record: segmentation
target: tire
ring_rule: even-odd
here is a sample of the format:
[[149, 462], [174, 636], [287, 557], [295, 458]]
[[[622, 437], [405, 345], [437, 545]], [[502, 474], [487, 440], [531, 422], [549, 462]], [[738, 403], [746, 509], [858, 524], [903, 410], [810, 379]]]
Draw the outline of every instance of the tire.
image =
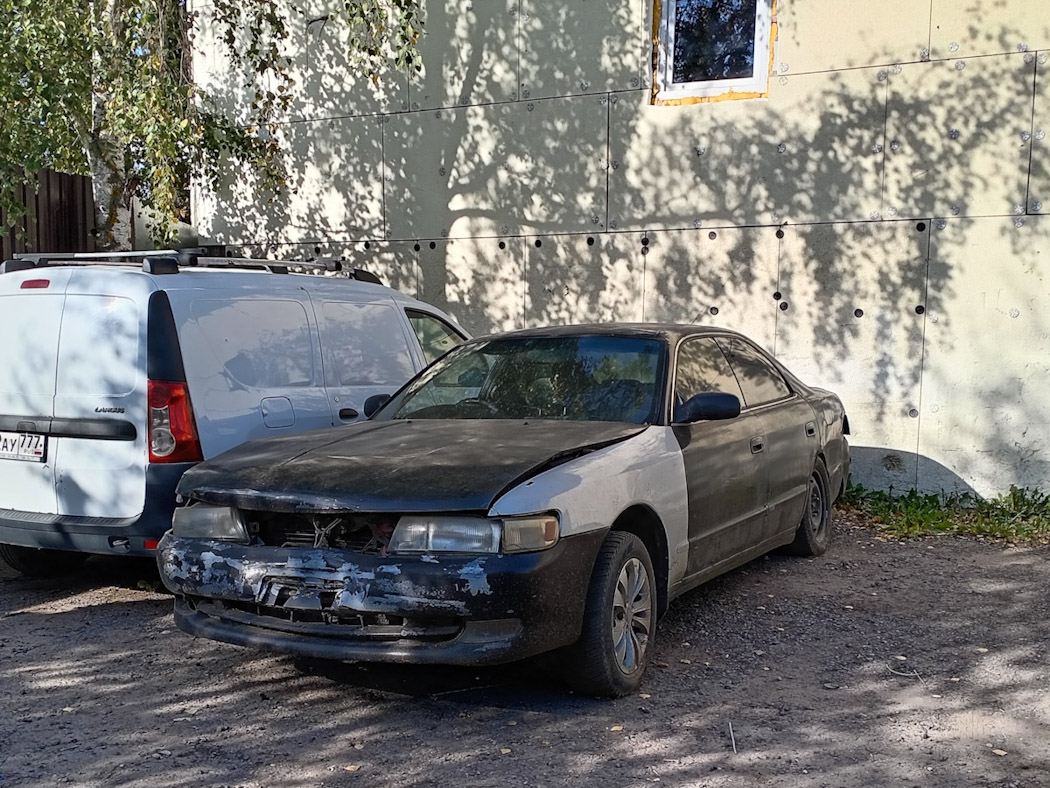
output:
[[830, 539], [831, 522], [832, 516], [829, 478], [824, 461], [818, 457], [807, 486], [805, 509], [793, 542], [787, 548], [788, 552], [795, 555], [811, 557], [822, 555], [827, 549]]
[[10, 567], [25, 576], [36, 578], [53, 578], [63, 576], [77, 569], [87, 558], [87, 554], [55, 550], [0, 544], [0, 559]]
[[568, 684], [578, 691], [599, 697], [617, 697], [636, 691], [642, 682], [652, 652], [657, 614], [657, 596], [651, 557], [638, 536], [624, 532], [611, 532], [604, 540], [595, 563], [587, 596], [581, 638], [566, 651], [563, 675]]

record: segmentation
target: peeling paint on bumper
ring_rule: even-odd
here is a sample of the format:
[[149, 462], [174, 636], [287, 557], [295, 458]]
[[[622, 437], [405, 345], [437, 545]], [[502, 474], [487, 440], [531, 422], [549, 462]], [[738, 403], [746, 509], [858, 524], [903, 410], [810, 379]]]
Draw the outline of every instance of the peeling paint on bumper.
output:
[[176, 625], [191, 634], [231, 643], [294, 652], [323, 658], [469, 665], [508, 662], [572, 643], [579, 636], [590, 573], [605, 530], [565, 538], [548, 551], [516, 555], [476, 555], [380, 556], [333, 549], [279, 548], [174, 538], [169, 532], [158, 547], [157, 558], [162, 580], [176, 596]]

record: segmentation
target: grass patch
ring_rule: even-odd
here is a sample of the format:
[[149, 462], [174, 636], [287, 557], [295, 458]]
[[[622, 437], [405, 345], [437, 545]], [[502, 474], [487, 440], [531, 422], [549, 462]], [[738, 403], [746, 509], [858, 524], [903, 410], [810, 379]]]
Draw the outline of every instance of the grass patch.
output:
[[1018, 544], [1050, 544], [1050, 495], [1028, 488], [1011, 487], [1009, 491], [990, 500], [971, 495], [922, 494], [912, 490], [903, 495], [867, 489], [861, 486], [850, 485], [842, 498], [843, 505], [860, 511], [881, 530], [894, 537], [911, 538], [942, 534], [953, 534], [982, 537]]

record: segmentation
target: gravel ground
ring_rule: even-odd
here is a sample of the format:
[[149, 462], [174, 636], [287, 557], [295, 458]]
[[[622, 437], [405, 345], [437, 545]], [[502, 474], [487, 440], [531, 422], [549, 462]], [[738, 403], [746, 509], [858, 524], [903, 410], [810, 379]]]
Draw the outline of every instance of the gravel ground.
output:
[[170, 598], [154, 590], [156, 575], [148, 564], [95, 558], [74, 579], [61, 582], [26, 580], [0, 568], [0, 785], [5, 786], [198, 786], [628, 785], [765, 786], [1050, 786], [1050, 550], [1009, 548], [950, 537], [903, 543], [883, 539], [839, 512], [836, 539], [827, 556], [809, 561], [771, 554], [678, 599], [659, 626], [655, 663], [641, 694], [611, 702], [575, 696], [530, 664], [487, 669], [444, 669], [333, 663], [263, 653], [191, 638], [173, 627]]

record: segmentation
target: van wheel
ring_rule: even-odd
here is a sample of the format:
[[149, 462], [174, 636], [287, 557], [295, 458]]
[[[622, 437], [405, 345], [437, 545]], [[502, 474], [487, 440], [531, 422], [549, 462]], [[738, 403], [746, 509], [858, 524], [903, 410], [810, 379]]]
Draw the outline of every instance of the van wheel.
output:
[[581, 638], [568, 649], [564, 678], [576, 690], [600, 697], [617, 697], [636, 691], [643, 679], [652, 649], [656, 619], [656, 590], [651, 559], [639, 537], [625, 532], [612, 532], [607, 536], [600, 549], [592, 575], [586, 603]]
[[823, 554], [829, 545], [832, 513], [828, 474], [823, 460], [818, 457], [807, 486], [805, 509], [793, 542], [787, 547], [787, 551], [795, 555], [811, 557]]
[[10, 567], [28, 577], [41, 578], [50, 578], [62, 576], [77, 569], [87, 558], [87, 554], [55, 550], [0, 544], [0, 559]]

